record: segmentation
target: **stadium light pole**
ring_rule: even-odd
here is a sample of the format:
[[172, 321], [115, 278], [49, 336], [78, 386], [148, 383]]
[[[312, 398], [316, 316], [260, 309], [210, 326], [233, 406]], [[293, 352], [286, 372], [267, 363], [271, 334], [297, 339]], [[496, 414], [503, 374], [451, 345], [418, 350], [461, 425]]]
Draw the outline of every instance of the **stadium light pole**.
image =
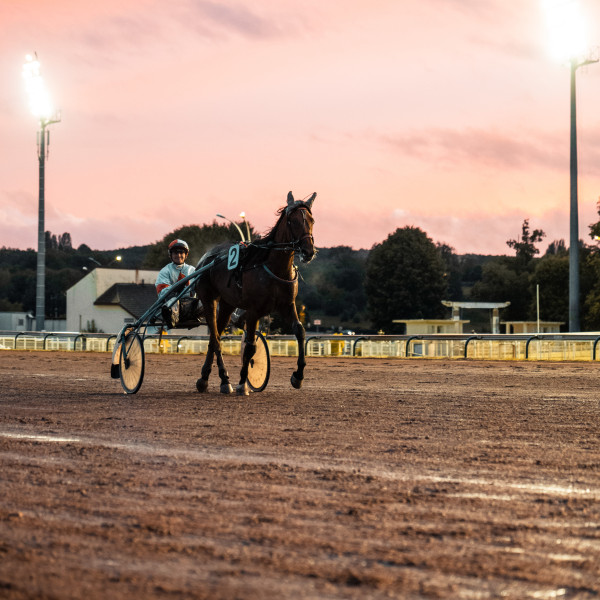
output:
[[542, 0], [549, 36], [549, 48], [554, 57], [562, 62], [568, 62], [570, 69], [570, 214], [569, 241], [569, 332], [581, 331], [580, 322], [579, 242], [578, 203], [578, 168], [576, 114], [576, 71], [582, 67], [599, 61], [590, 57], [586, 31], [587, 20], [583, 14], [577, 0]]
[[36, 56], [27, 55], [25, 64], [23, 66], [23, 76], [29, 98], [30, 106], [32, 112], [39, 122], [38, 141], [39, 184], [38, 219], [38, 244], [36, 282], [36, 331], [42, 331], [45, 327], [45, 256], [46, 252], [45, 243], [45, 165], [49, 142], [49, 132], [46, 128], [52, 124], [60, 122], [60, 114], [53, 109], [49, 96], [40, 73], [40, 64]]
[[227, 220], [235, 226], [240, 235], [242, 242], [246, 242], [243, 232], [239, 226], [238, 224], [221, 214], [216, 214], [217, 217]]

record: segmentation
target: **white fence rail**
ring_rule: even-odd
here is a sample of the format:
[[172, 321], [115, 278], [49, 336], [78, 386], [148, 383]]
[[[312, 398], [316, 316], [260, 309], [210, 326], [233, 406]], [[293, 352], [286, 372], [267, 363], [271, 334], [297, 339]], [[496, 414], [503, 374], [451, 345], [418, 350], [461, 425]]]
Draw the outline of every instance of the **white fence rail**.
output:
[[[600, 333], [581, 333], [577, 334], [501, 335], [478, 335], [442, 334], [403, 336], [367, 335], [342, 336], [334, 335], [307, 335], [305, 346], [307, 356], [319, 357], [420, 358], [434, 358], [497, 360], [524, 360], [591, 361], [596, 360]], [[116, 335], [69, 332], [0, 332], [0, 350], [29, 350], [111, 352], [116, 340]], [[148, 336], [144, 341], [145, 351], [151, 353], [205, 354], [208, 347], [208, 336], [169, 336]], [[294, 336], [268, 336], [270, 355], [277, 356], [297, 356], [297, 344]], [[234, 355], [241, 352], [241, 336], [223, 336], [222, 343], [224, 353]]]

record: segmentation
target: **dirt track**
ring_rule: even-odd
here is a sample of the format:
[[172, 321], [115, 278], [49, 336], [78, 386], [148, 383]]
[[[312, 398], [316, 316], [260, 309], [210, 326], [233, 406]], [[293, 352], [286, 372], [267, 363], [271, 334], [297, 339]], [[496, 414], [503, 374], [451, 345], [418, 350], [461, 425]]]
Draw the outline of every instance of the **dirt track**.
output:
[[599, 364], [339, 359], [309, 359], [304, 388], [297, 392], [288, 384], [294, 361], [275, 357], [271, 379], [266, 391], [246, 398], [219, 395], [214, 375], [209, 394], [195, 393], [199, 357], [147, 355], [147, 376], [139, 394], [125, 397], [118, 381], [109, 379], [109, 354], [4, 351], [0, 355], [0, 598], [443, 598], [596, 598], [600, 593], [600, 426], [598, 396]]

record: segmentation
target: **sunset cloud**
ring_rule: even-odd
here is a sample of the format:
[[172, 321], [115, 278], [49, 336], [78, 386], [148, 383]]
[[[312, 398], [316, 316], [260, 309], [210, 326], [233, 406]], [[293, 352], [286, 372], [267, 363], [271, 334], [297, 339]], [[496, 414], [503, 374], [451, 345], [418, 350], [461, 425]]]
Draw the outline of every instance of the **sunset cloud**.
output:
[[478, 165], [500, 169], [528, 169], [532, 167], [541, 167], [553, 169], [564, 168], [566, 148], [564, 141], [557, 136], [544, 132], [529, 135], [526, 139], [520, 139], [495, 130], [480, 130], [468, 128], [464, 130], [437, 129], [394, 136], [382, 136], [382, 142], [405, 156], [452, 167], [458, 166]]
[[[232, 218], [244, 210], [255, 229], [266, 231], [289, 189], [301, 196], [318, 191], [315, 207], [317, 244], [369, 248], [398, 227], [411, 224], [424, 228], [433, 239], [453, 245], [459, 252], [506, 253], [506, 240], [517, 235], [524, 217], [556, 239], [568, 237], [569, 175], [569, 69], [550, 61], [543, 47], [543, 25], [538, 3], [509, 3], [502, 0], [392, 0], [284, 3], [273, 0], [221, 2], [214, 0], [144, 0], [89, 2], [31, 0], [23, 3], [1, 3], [0, 72], [0, 245], [36, 245], [37, 189], [36, 122], [29, 113], [20, 74], [24, 54], [36, 50], [55, 104], [62, 109], [62, 122], [51, 127], [51, 152], [46, 174], [47, 229], [57, 233], [69, 231], [75, 241], [100, 249], [151, 243], [184, 224], [211, 223], [217, 211]], [[600, 122], [596, 116], [596, 100], [600, 95], [600, 65], [578, 72], [579, 199], [581, 236], [596, 217], [595, 207], [600, 191]], [[581, 0], [597, 43], [600, 39], [600, 4]]]

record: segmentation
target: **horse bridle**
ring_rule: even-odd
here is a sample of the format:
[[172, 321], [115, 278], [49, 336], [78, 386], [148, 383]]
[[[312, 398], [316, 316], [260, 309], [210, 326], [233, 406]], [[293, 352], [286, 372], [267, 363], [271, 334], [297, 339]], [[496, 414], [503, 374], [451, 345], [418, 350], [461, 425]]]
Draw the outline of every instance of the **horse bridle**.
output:
[[[295, 250], [293, 251], [301, 250], [301, 242], [308, 238], [314, 247], [314, 236], [307, 232], [297, 239], [286, 242], [282, 242], [280, 243], [271, 241], [263, 244], [258, 244], [251, 242], [250, 245], [271, 250]], [[312, 214], [309, 208], [305, 205], [298, 206], [294, 206], [287, 214], [286, 226], [293, 237], [291, 220], [290, 219], [291, 214], [296, 210], [301, 210], [304, 223], [306, 223], [306, 213]]]
[[[306, 233], [297, 239], [291, 242], [293, 250], [299, 249], [302, 241], [308, 238], [314, 247], [314, 236], [310, 233], [306, 232]], [[303, 222], [306, 224], [307, 220], [306, 215], [307, 211], [312, 217], [312, 214], [307, 206], [299, 206], [294, 209], [302, 211]], [[287, 226], [289, 231], [293, 236], [291, 220], [290, 217], [294, 210], [291, 210], [287, 216]]]

